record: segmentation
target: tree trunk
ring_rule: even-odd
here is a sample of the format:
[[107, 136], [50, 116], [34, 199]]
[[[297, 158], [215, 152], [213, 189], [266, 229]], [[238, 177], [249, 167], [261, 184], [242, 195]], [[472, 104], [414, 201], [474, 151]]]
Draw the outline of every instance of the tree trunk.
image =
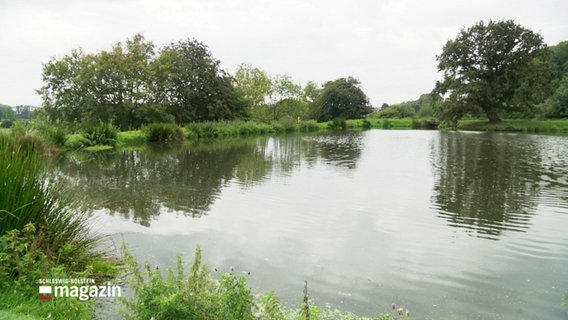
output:
[[487, 108], [486, 110], [486, 114], [490, 123], [500, 123], [502, 122], [495, 108]]

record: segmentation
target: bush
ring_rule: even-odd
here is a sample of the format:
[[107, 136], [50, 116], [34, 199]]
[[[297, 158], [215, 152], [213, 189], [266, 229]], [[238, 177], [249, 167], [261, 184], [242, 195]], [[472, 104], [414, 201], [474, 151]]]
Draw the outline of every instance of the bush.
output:
[[147, 137], [147, 141], [152, 142], [182, 142], [185, 138], [184, 134], [182, 130], [178, 125], [170, 123], [155, 123], [143, 127], [143, 131], [144, 131]]
[[14, 122], [10, 120], [4, 120], [0, 122], [0, 128], [11, 128], [14, 124]]
[[347, 128], [347, 123], [345, 119], [340, 118], [336, 118], [329, 122], [328, 124], [328, 128], [332, 130], [346, 130]]
[[302, 121], [300, 124], [299, 130], [303, 132], [309, 132], [318, 131], [319, 129], [319, 127], [316, 121], [314, 120], [310, 120], [308, 121]]
[[285, 133], [286, 132], [293, 132], [296, 130], [297, 120], [295, 120], [288, 116], [286, 116], [278, 120], [278, 124], [280, 124], [283, 128]]
[[83, 130], [84, 143], [86, 147], [98, 145], [106, 145], [115, 146], [118, 135], [118, 130], [113, 124], [101, 122], [96, 125], [90, 125], [86, 126]]
[[392, 122], [386, 119], [383, 119], [382, 124], [382, 128], [385, 129], [391, 129], [393, 126]]
[[195, 252], [194, 261], [189, 274], [185, 274], [180, 255], [177, 259], [177, 267], [175, 271], [169, 269], [165, 278], [158, 267], [152, 269], [149, 264], [145, 264], [145, 272], [140, 270], [136, 261], [132, 255], [125, 250], [125, 255], [133, 273], [131, 281], [135, 300], [121, 299], [121, 301], [127, 309], [122, 315], [128, 319], [213, 319], [241, 319], [246, 320], [255, 318], [253, 314], [255, 305], [251, 290], [246, 286], [246, 277], [234, 275], [233, 272], [221, 274], [221, 281], [214, 281], [210, 276], [208, 268], [201, 264], [201, 250], [198, 245]]
[[43, 131], [43, 135], [47, 141], [55, 146], [59, 147], [63, 147], [65, 145], [67, 138], [67, 130], [61, 127], [57, 126], [55, 127], [48, 127], [44, 130]]

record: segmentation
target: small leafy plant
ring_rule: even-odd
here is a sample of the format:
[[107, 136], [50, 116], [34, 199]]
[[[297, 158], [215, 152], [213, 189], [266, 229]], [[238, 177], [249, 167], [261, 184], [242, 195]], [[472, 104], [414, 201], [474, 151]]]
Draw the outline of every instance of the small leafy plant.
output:
[[84, 142], [86, 147], [98, 145], [103, 145], [114, 146], [116, 143], [118, 135], [118, 130], [113, 124], [101, 122], [96, 125], [89, 125], [84, 128], [82, 133], [84, 138], [85, 138]]

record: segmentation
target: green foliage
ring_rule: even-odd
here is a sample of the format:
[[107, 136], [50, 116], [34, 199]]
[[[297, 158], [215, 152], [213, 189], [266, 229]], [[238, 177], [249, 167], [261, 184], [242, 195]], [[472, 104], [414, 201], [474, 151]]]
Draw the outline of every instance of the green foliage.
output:
[[380, 118], [411, 118], [416, 116], [416, 112], [410, 104], [406, 103], [401, 103], [403, 104], [392, 105], [377, 112], [374, 116]]
[[67, 131], [64, 127], [60, 126], [49, 126], [42, 130], [42, 134], [44, 138], [48, 141], [47, 142], [57, 147], [63, 147], [65, 144], [67, 140], [67, 136], [68, 132]]
[[185, 137], [183, 131], [178, 125], [169, 123], [156, 123], [154, 124], [150, 124], [142, 128], [147, 137], [147, 141], [152, 142], [176, 142], [178, 143], [183, 141]]
[[332, 130], [346, 130], [347, 128], [347, 123], [345, 119], [339, 118], [334, 118], [333, 120], [328, 123], [328, 128]]
[[17, 118], [17, 116], [14, 110], [11, 106], [0, 104], [0, 120], [2, 120], [4, 119], [12, 122], [16, 120]]
[[315, 120], [310, 120], [308, 121], [304, 121], [300, 122], [299, 130], [302, 132], [311, 132], [318, 131], [320, 128]]
[[4, 120], [0, 122], [0, 128], [11, 128], [14, 124], [14, 122], [10, 120]]
[[568, 118], [568, 73], [567, 73], [560, 82], [551, 97], [549, 97], [545, 103], [545, 113], [548, 117], [553, 118]]
[[237, 95], [232, 85], [232, 78], [219, 67], [220, 61], [214, 59], [207, 46], [196, 40], [189, 39], [171, 44], [162, 49], [158, 61], [160, 69], [160, 75], [158, 79], [161, 89], [160, 101], [168, 106], [168, 111], [174, 116], [177, 123], [185, 123], [193, 121], [208, 121], [226, 119], [230, 119], [242, 111], [238, 110], [239, 103], [236, 103]]
[[264, 71], [249, 64], [240, 64], [237, 69], [234, 78], [234, 85], [239, 97], [246, 106], [248, 114], [255, 120], [259, 120], [259, 113], [267, 103], [273, 91], [272, 85], [272, 81], [268, 75]]
[[30, 223], [41, 223], [36, 227], [42, 235], [41, 249], [48, 259], [55, 257], [61, 247], [67, 244], [74, 244], [70, 253], [78, 255], [76, 261], [80, 261], [81, 250], [93, 248], [98, 238], [88, 236], [88, 228], [87, 221], [84, 216], [70, 209], [70, 200], [64, 196], [64, 187], [62, 183], [50, 180], [42, 165], [44, 160], [39, 155], [43, 150], [43, 146], [39, 138], [29, 135], [22, 135], [15, 137], [0, 135], [0, 189], [0, 235], [16, 230], [22, 230]]
[[74, 50], [69, 54], [60, 59], [52, 59], [43, 66], [43, 87], [38, 90], [43, 100], [43, 113], [48, 121], [87, 124], [100, 123], [113, 123], [122, 130], [136, 129], [145, 124], [162, 122], [166, 123], [226, 119], [240, 115], [240, 107], [229, 76], [219, 68], [219, 61], [214, 59], [206, 46], [195, 40], [188, 40], [170, 44], [157, 52], [153, 43], [145, 40], [143, 36], [138, 34], [122, 43], [116, 43], [110, 50], [88, 55], [81, 50]]
[[514, 119], [512, 120], [506, 120], [497, 124], [493, 124], [478, 120], [464, 120], [460, 121], [459, 128], [463, 130], [484, 131], [518, 132], [539, 133], [568, 134], [568, 121], [564, 120], [550, 119], [544, 119], [540, 120], [534, 119]]
[[17, 318], [21, 315], [37, 316], [43, 319], [50, 317], [56, 319], [90, 319], [94, 308], [94, 303], [82, 301], [75, 298], [58, 299], [58, 301], [38, 301], [37, 294], [37, 283], [40, 278], [60, 278], [87, 277], [102, 280], [113, 278], [117, 275], [116, 262], [102, 258], [99, 254], [93, 254], [86, 248], [77, 248], [75, 243], [67, 243], [60, 246], [55, 255], [48, 256], [43, 250], [45, 242], [51, 240], [46, 237], [45, 226], [41, 226], [38, 230], [33, 224], [29, 223], [20, 230], [11, 230], [0, 237], [0, 310], [10, 310], [10, 319]]
[[548, 95], [550, 80], [550, 66], [545, 44], [540, 35], [515, 23], [511, 20], [495, 22], [491, 20], [486, 24], [482, 21], [467, 29], [462, 29], [455, 40], [449, 40], [443, 48], [442, 54], [437, 56], [438, 70], [443, 72], [443, 80], [436, 84], [435, 94], [448, 95], [439, 112], [437, 117], [454, 125], [467, 113], [483, 111], [491, 122], [500, 122], [499, 113], [517, 111], [526, 112]]
[[354, 119], [361, 118], [372, 111], [368, 98], [359, 86], [360, 84], [358, 80], [351, 77], [346, 78], [341, 78], [334, 81], [327, 82], [313, 104], [313, 117], [319, 121], [328, 121], [335, 118]]
[[129, 300], [124, 297], [121, 301], [127, 309], [123, 313], [127, 319], [217, 319], [255, 319], [253, 313], [255, 305], [251, 291], [246, 285], [246, 278], [229, 273], [221, 274], [220, 281], [215, 281], [210, 277], [208, 268], [201, 264], [201, 250], [198, 245], [196, 249], [193, 263], [189, 273], [185, 274], [180, 256], [178, 256], [176, 270], [168, 269], [166, 277], [163, 276], [159, 267], [151, 268], [147, 262], [144, 271], [140, 270], [136, 261], [132, 255], [125, 250], [126, 257], [134, 276], [131, 280], [131, 284], [134, 291], [134, 300]]
[[85, 146], [107, 145], [112, 146], [116, 145], [116, 141], [118, 136], [118, 129], [111, 124], [101, 122], [96, 125], [88, 125], [83, 128], [82, 133], [84, 138], [85, 138], [84, 142]]

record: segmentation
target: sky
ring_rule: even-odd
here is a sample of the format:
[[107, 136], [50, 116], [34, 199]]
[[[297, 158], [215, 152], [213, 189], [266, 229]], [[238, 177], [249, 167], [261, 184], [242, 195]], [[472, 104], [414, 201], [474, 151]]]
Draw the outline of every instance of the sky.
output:
[[568, 0], [562, 0], [334, 0], [68, 0], [0, 0], [0, 104], [17, 105], [41, 105], [41, 97], [34, 91], [42, 86], [42, 64], [53, 58], [59, 59], [80, 47], [89, 54], [111, 49], [112, 45], [140, 33], [159, 48], [166, 44], [191, 38], [206, 44], [223, 69], [233, 74], [239, 64], [246, 63], [262, 69], [270, 75], [285, 74], [303, 84], [312, 80], [320, 84], [343, 77], [351, 76], [360, 80], [362, 88], [374, 107], [418, 99], [421, 94], [430, 92], [441, 75], [436, 69], [436, 59], [447, 40], [454, 39], [462, 28], [466, 28], [480, 21], [511, 19], [523, 26], [541, 34], [549, 46], [568, 40]]

